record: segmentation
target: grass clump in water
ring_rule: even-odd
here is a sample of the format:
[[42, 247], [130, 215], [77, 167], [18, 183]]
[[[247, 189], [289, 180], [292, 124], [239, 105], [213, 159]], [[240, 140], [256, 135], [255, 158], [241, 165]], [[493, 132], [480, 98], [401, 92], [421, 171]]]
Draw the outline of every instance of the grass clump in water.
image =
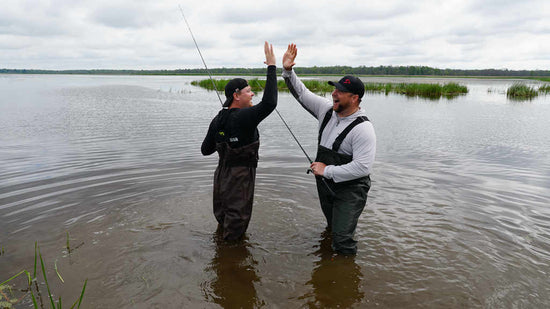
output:
[[[395, 84], [393, 83], [365, 83], [365, 90], [368, 92], [382, 92], [386, 94], [393, 93], [429, 98], [439, 98], [444, 95], [449, 98], [468, 93], [467, 87], [453, 82], [442, 85], [438, 84], [406, 83]], [[333, 91], [334, 87], [329, 85], [327, 81], [317, 80], [303, 80], [304, 85], [311, 91], [317, 93], [329, 93]], [[248, 82], [254, 92], [262, 91], [265, 86], [266, 80], [252, 79]], [[190, 84], [210, 90], [215, 90], [211, 79], [194, 81]], [[216, 89], [223, 92], [226, 85], [231, 79], [214, 80]], [[277, 85], [279, 91], [288, 91], [289, 89], [283, 80], [278, 80]]]
[[[223, 92], [227, 83], [232, 79], [214, 79], [215, 88], [214, 88], [212, 80], [208, 79], [204, 79], [206, 80], [194, 81], [191, 82], [192, 85], [201, 87], [209, 90], [213, 90], [217, 89], [218, 91]], [[310, 91], [318, 93], [325, 92], [331, 92], [335, 87], [328, 85], [328, 83], [324, 81], [312, 80], [304, 80], [303, 83]], [[247, 81], [252, 90], [253, 91], [257, 92], [261, 91], [265, 88], [266, 80], [262, 80], [255, 78]], [[284, 81], [280, 80], [277, 83], [277, 87], [279, 91], [288, 91], [288, 87], [286, 85]]]
[[[45, 264], [38, 245], [35, 241], [35, 253], [33, 275], [27, 270], [23, 270], [10, 278], [0, 283], [0, 309], [13, 308], [14, 306], [22, 301], [29, 295], [32, 301], [33, 309], [45, 308], [45, 304], [43, 300], [41, 291], [38, 283], [39, 279], [38, 276], [40, 272], [37, 272], [37, 266], [39, 266], [42, 271], [42, 277], [45, 283], [46, 289], [48, 294], [48, 298], [46, 302], [49, 300], [50, 308], [62, 309], [62, 301], [61, 297], [56, 301], [54, 300], [46, 274]], [[10, 282], [12, 282], [19, 277], [23, 277], [25, 279], [25, 288], [15, 290], [24, 293], [21, 295], [16, 295], [14, 288]], [[87, 283], [87, 279], [86, 279], [79, 297], [72, 305], [70, 308], [80, 308], [83, 298]], [[55, 264], [55, 271], [62, 282], [64, 282], [59, 273], [57, 268], [57, 264]]]
[[550, 93], [550, 84], [545, 84], [547, 85], [544, 85], [540, 87], [539, 86], [539, 90], [538, 88], [539, 93], [543, 93], [546, 94]]
[[414, 83], [412, 84], [400, 83], [402, 84], [397, 84], [394, 92], [402, 94], [409, 96], [421, 96], [434, 98], [436, 97], [440, 97], [442, 93], [442, 89], [440, 85], [436, 84], [418, 84]]
[[368, 83], [365, 85], [366, 91], [375, 92], [383, 92], [386, 94], [393, 93], [402, 94], [408, 96], [415, 96], [429, 98], [438, 98], [442, 96], [450, 97], [454, 97], [459, 95], [468, 93], [467, 87], [456, 83], [448, 83], [443, 85], [437, 84], [406, 83], [395, 84], [393, 83]]
[[[208, 90], [217, 90], [223, 92], [227, 83], [232, 79], [215, 79], [211, 80], [209, 79], [205, 79], [207, 80], [193, 81], [190, 84], [204, 88]], [[262, 90], [265, 85], [266, 81], [264, 80], [252, 79], [247, 81], [251, 87], [252, 91], [258, 91]]]
[[468, 93], [468, 89], [466, 86], [455, 83], [447, 83], [442, 86], [442, 94], [445, 95], [455, 95], [464, 94]]
[[509, 87], [506, 93], [508, 98], [513, 99], [523, 100], [527, 99], [531, 99], [537, 96], [538, 96], [538, 91], [533, 88], [521, 83], [517, 83]]

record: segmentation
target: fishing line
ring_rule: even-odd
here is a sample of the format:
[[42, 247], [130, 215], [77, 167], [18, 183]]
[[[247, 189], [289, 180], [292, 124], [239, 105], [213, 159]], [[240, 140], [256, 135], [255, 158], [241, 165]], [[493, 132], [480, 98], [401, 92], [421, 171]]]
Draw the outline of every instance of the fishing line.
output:
[[212, 83], [212, 85], [215, 91], [222, 106], [223, 106], [223, 103], [211, 74], [202, 55], [202, 54], [196, 41], [192, 31], [181, 7], [179, 4], [179, 8], [185, 22], [191, 35], [198, 52], [204, 65]]
[[[199, 54], [207, 72], [220, 102], [223, 107], [223, 103], [219, 94], [217, 88], [210, 72], [203, 57], [189, 24], [185, 16], [181, 5], [179, 5], [179, 8], [184, 20], [191, 35], [197, 50]], [[296, 137], [282, 116], [276, 108], [275, 110], [282, 121], [296, 142], [308, 160], [311, 165], [313, 162]], [[335, 194], [326, 181], [324, 177], [321, 178], [332, 196], [336, 195]], [[263, 86], [262, 88], [257, 79], [256, 81], [259, 87], [263, 90]], [[307, 169], [307, 173], [311, 172], [311, 169]]]
[[[284, 119], [277, 109], [275, 109], [276, 112], [298, 145], [307, 158], [310, 164], [314, 163], [313, 162], [296, 137]], [[326, 181], [326, 179], [325, 178], [321, 176], [321, 178], [327, 189], [331, 195], [331, 196], [335, 196], [334, 192]], [[260, 89], [264, 90], [257, 79], [255, 80]], [[306, 173], [309, 174], [313, 170], [309, 169], [308, 169]]]
[[[205, 67], [214, 88], [223, 107], [223, 103], [219, 94], [216, 86], [214, 82], [211, 74], [208, 68], [200, 50], [189, 24], [185, 16], [181, 5], [179, 5], [179, 8], [184, 20], [191, 35], [197, 50]], [[282, 121], [296, 142], [308, 160], [310, 164], [314, 162], [311, 159], [298, 140], [282, 116], [276, 108], [275, 110]], [[259, 87], [263, 90], [263, 87], [259, 83], [257, 79], [256, 81]]]
[[[275, 110], [276, 112], [288, 130], [291, 135], [294, 139], [304, 154], [307, 158], [310, 164], [314, 163], [302, 146], [295, 136], [290, 128], [282, 116], [276, 108]], [[308, 171], [309, 173], [309, 170]]]
[[[278, 116], [279, 116], [283, 123], [286, 127], [291, 135], [294, 139], [304, 154], [308, 160], [311, 165], [313, 162], [294, 134], [283, 117], [282, 116], [276, 108], [275, 110], [276, 112]], [[263, 88], [257, 79], [255, 79], [255, 81], [260, 89], [263, 91]], [[309, 172], [311, 170], [308, 170], [308, 174]]]

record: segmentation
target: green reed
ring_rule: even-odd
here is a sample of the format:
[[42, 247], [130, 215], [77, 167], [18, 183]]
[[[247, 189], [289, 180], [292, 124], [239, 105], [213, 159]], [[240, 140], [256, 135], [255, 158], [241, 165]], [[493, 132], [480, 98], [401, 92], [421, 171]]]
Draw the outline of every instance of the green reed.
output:
[[[304, 83], [308, 89], [314, 92], [331, 92], [335, 87], [328, 85], [328, 83], [316, 80], [305, 80]], [[266, 80], [262, 80], [256, 78], [248, 80], [248, 83], [253, 91], [257, 92], [261, 91], [265, 88]], [[191, 84], [197, 86], [210, 90], [214, 90], [214, 87], [210, 79], [205, 79], [207, 80], [193, 81], [192, 80]], [[227, 83], [232, 79], [214, 79], [214, 83], [217, 90], [223, 92]], [[278, 90], [283, 91], [288, 91], [288, 87], [286, 85], [284, 81], [280, 80], [277, 83]]]
[[433, 98], [438, 98], [442, 96], [451, 97], [468, 93], [467, 87], [456, 83], [438, 84], [408, 83], [366, 83], [366, 90], [372, 92], [383, 92], [386, 94], [393, 93], [402, 94], [408, 96], [413, 96]]
[[[41, 309], [45, 308], [45, 306], [40, 288], [38, 284], [39, 279], [37, 270], [38, 262], [40, 262], [40, 268], [42, 271], [42, 277], [46, 286], [48, 298], [50, 304], [50, 308], [62, 309], [62, 301], [61, 297], [55, 302], [46, 273], [46, 267], [40, 249], [37, 242], [35, 242], [35, 251], [33, 272], [32, 277], [29, 271], [23, 270], [5, 281], [0, 283], [0, 309], [11, 308], [23, 300], [26, 296], [30, 295], [34, 309], [42, 308]], [[15, 296], [11, 282], [17, 278], [26, 275], [26, 279], [25, 287], [17, 290], [23, 292], [23, 296]], [[80, 308], [84, 295], [88, 279], [86, 279], [79, 297], [72, 305], [70, 308]], [[64, 282], [59, 273], [57, 267], [57, 263], [55, 263], [55, 271], [62, 282]]]
[[550, 84], [545, 84], [547, 85], [544, 85], [540, 87], [539, 86], [538, 92], [541, 93], [547, 94], [550, 93]]
[[524, 84], [520, 83], [516, 83], [509, 87], [506, 93], [508, 98], [513, 99], [523, 100], [526, 99], [531, 99], [537, 96], [538, 96], [538, 91], [532, 87], [530, 87]]
[[[433, 98], [438, 98], [442, 96], [452, 97], [468, 93], [467, 87], [453, 82], [441, 85], [437, 84], [407, 83], [365, 83], [365, 90], [368, 92], [382, 92], [386, 94], [392, 93], [401, 94], [409, 96], [415, 96]], [[327, 81], [315, 80], [303, 80], [304, 85], [311, 91], [317, 93], [329, 93], [333, 91], [334, 87], [328, 84]], [[265, 86], [266, 80], [252, 79], [248, 81], [253, 91], [262, 91]], [[211, 80], [206, 80], [194, 81], [190, 84], [214, 91]], [[231, 79], [221, 79], [219, 80], [214, 80], [216, 87], [220, 92]], [[279, 91], [288, 91], [288, 88], [284, 81], [278, 80], [277, 85]]]

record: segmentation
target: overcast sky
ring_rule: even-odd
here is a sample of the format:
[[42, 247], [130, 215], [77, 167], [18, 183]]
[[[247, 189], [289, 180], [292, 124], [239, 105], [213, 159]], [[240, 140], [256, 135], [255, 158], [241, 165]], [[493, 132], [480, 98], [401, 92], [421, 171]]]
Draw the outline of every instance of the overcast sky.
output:
[[448, 0], [434, 1], [422, 0], [306, 1], [234, 0], [230, 1], [196, 0], [87, 0], [2, 0], [0, 11], [0, 68], [22, 69], [153, 69], [203, 68], [202, 62], [180, 11], [181, 5], [208, 67], [263, 67], [263, 42], [267, 40], [274, 45], [278, 66], [288, 43], [293, 42], [298, 46], [297, 66], [318, 66], [347, 65], [351, 66], [414, 65], [459, 69], [539, 69], [550, 70], [550, 1], [546, 0]]

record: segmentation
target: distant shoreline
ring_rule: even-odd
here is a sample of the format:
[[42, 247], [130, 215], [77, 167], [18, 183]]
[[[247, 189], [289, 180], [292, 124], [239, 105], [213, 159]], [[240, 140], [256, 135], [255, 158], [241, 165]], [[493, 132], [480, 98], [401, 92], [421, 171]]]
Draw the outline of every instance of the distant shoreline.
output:
[[[440, 69], [428, 67], [408, 66], [395, 67], [391, 66], [369, 67], [357, 67], [334, 66], [330, 67], [296, 67], [295, 70], [298, 74], [312, 76], [341, 76], [346, 74], [369, 77], [414, 77], [469, 78], [500, 79], [511, 79], [515, 78], [540, 80], [550, 82], [550, 70], [508, 70], [484, 69], [474, 70]], [[205, 69], [148, 70], [123, 70], [101, 69], [71, 70], [14, 69], [5, 69], [0, 69], [0, 74], [42, 74], [75, 75], [121, 75], [166, 76], [188, 76], [209, 75]], [[214, 68], [209, 70], [212, 75], [219, 76], [261, 76], [265, 75], [265, 68]]]

